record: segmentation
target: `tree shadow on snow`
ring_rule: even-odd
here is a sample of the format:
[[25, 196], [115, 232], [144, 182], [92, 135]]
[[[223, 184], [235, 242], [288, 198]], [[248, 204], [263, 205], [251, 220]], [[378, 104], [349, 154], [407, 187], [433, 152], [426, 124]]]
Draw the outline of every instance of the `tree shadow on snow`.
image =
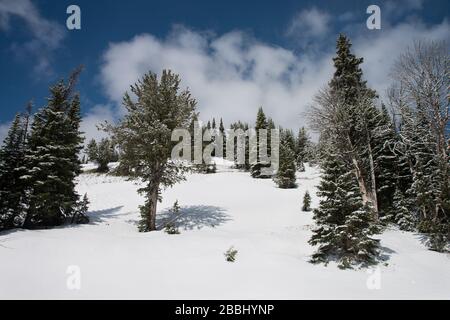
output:
[[[89, 224], [96, 224], [105, 222], [106, 219], [111, 218], [116, 218], [119, 214], [120, 210], [124, 207], [122, 206], [118, 206], [112, 208], [100, 210], [90, 211], [89, 210], [87, 214], [89, 218]], [[120, 215], [122, 216], [125, 214], [121, 213]]]
[[169, 209], [166, 209], [157, 215], [156, 221], [157, 229], [163, 229], [167, 223], [170, 223], [177, 227], [182, 228], [185, 230], [200, 229], [204, 227], [216, 227], [230, 220], [231, 220], [225, 209], [216, 206], [198, 205], [191, 206], [187, 206], [181, 207], [179, 213], [175, 214]]

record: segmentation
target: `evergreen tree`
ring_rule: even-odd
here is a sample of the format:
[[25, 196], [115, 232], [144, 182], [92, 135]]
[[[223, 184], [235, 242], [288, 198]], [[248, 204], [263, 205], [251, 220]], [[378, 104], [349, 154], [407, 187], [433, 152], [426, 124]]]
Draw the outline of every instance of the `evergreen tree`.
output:
[[226, 156], [226, 137], [225, 128], [223, 124], [222, 118], [220, 118], [219, 131], [220, 134], [222, 138], [223, 148], [223, 157], [225, 160]]
[[40, 226], [54, 226], [62, 224], [66, 219], [72, 217], [80, 196], [76, 193], [74, 179], [82, 171], [78, 153], [82, 148], [83, 139], [79, 130], [81, 120], [79, 95], [74, 92], [74, 86], [81, 69], [77, 69], [70, 77], [68, 84], [62, 80], [50, 88], [50, 97], [46, 106], [40, 110], [34, 117], [25, 160], [26, 174], [23, 178], [28, 187], [27, 193], [28, 209], [24, 223], [25, 229]]
[[[268, 123], [265, 114], [261, 106], [258, 110], [256, 120], [255, 126], [256, 136], [256, 148], [252, 152], [256, 153], [257, 162], [251, 165], [250, 170], [251, 176], [254, 178], [270, 178], [270, 176], [264, 175], [262, 173], [262, 168], [269, 166], [267, 163], [264, 163], [263, 159], [260, 158], [260, 151], [262, 147], [262, 139], [259, 130], [262, 129], [268, 129]], [[268, 145], [269, 141], [266, 138], [266, 145], [265, 147], [268, 153], [270, 149]]]
[[230, 125], [230, 129], [235, 131], [240, 130], [242, 131], [244, 135], [243, 140], [244, 138], [244, 155], [245, 159], [243, 164], [239, 164], [238, 161], [238, 150], [237, 148], [239, 140], [241, 137], [235, 136], [237, 137], [230, 137], [232, 136], [227, 137], [228, 142], [226, 142], [231, 144], [231, 139], [234, 139], [234, 154], [235, 168], [238, 169], [247, 171], [250, 169], [249, 158], [249, 138], [246, 133], [249, 127], [247, 123], [244, 123], [240, 121], [233, 123]]
[[132, 174], [131, 178], [138, 178], [146, 184], [138, 191], [146, 196], [146, 204], [141, 207], [141, 216], [140, 231], [150, 231], [155, 230], [157, 202], [161, 200], [160, 190], [161, 186], [171, 186], [184, 179], [184, 174], [189, 168], [169, 160], [171, 152], [176, 143], [171, 141], [172, 131], [177, 128], [188, 128], [195, 114], [196, 101], [192, 97], [188, 90], [180, 92], [179, 88], [180, 80], [179, 76], [170, 71], [164, 70], [160, 78], [152, 72], [145, 74], [141, 80], [131, 87], [131, 91], [137, 97], [133, 100], [127, 92], [124, 97], [123, 102], [127, 112], [116, 126], [108, 125], [105, 129], [110, 132], [122, 151], [120, 161], [130, 168]]
[[88, 209], [90, 203], [88, 199], [87, 194], [85, 194], [82, 200], [78, 202], [74, 213], [72, 219], [72, 223], [80, 224], [84, 224], [89, 222], [89, 219], [87, 215]]
[[300, 171], [304, 171], [304, 162], [308, 161], [307, 154], [308, 156], [308, 150], [310, 143], [310, 139], [305, 128], [303, 127], [299, 129], [299, 130], [296, 142], [296, 148], [295, 146], [296, 156], [296, 161], [297, 167]]
[[[352, 165], [364, 203], [370, 202], [373, 209], [374, 217], [378, 218], [378, 206], [373, 144], [374, 131], [379, 124], [379, 113], [375, 106], [373, 101], [376, 96], [376, 92], [368, 88], [362, 76], [363, 74], [360, 65], [364, 58], [357, 58], [351, 51], [351, 42], [347, 37], [341, 34], [338, 38], [336, 56], [334, 60], [335, 72], [329, 84], [331, 97], [338, 104], [334, 116], [337, 125], [335, 133], [331, 136], [338, 147], [339, 152], [346, 157], [346, 162]], [[324, 130], [334, 130], [331, 128], [324, 128]]]
[[318, 208], [314, 210], [314, 219], [317, 225], [309, 242], [313, 245], [320, 245], [310, 260], [314, 263], [321, 262], [326, 263], [336, 259], [340, 268], [348, 268], [358, 264], [367, 264], [374, 263], [378, 255], [378, 241], [369, 237], [379, 230], [371, 222], [370, 208], [363, 204], [362, 199], [352, 172], [348, 170], [345, 164], [336, 153], [330, 150], [322, 165], [323, 171], [322, 180], [318, 188], [318, 194], [322, 199]]
[[410, 231], [415, 231], [417, 222], [413, 212], [414, 202], [403, 194], [399, 189], [396, 189], [393, 198], [393, 209], [395, 217], [396, 222], [401, 230]]
[[0, 230], [20, 227], [22, 223], [21, 219], [25, 210], [25, 205], [24, 201], [25, 195], [25, 185], [21, 177], [26, 173], [23, 166], [24, 162], [26, 149], [26, 141], [29, 112], [23, 116], [17, 114], [11, 126], [0, 151]]
[[289, 139], [287, 139], [287, 136], [282, 134], [281, 137], [279, 152], [279, 167], [277, 172], [274, 178], [274, 180], [280, 188], [297, 188], [296, 179], [295, 154], [290, 145]]
[[91, 139], [87, 145], [86, 148], [86, 153], [88, 157], [89, 161], [96, 161], [98, 154], [98, 147], [96, 142], [95, 139]]
[[212, 128], [213, 130], [216, 129], [216, 123], [215, 118], [213, 118], [212, 123]]
[[302, 211], [310, 211], [311, 209], [310, 204], [311, 206], [311, 197], [308, 191], [306, 191], [303, 198], [303, 202]]
[[392, 216], [393, 197], [395, 192], [398, 179], [398, 169], [396, 165], [398, 160], [394, 150], [397, 143], [397, 135], [391, 119], [384, 104], [382, 104], [381, 113], [379, 113], [379, 123], [373, 131], [374, 132], [372, 141], [374, 158], [377, 193], [378, 207], [380, 211], [380, 216], [388, 217]]
[[98, 145], [98, 149], [97, 154], [95, 161], [98, 165], [97, 171], [100, 172], [108, 172], [109, 170], [108, 164], [113, 161], [116, 157], [114, 147], [112, 143], [109, 139], [105, 138], [103, 138]]

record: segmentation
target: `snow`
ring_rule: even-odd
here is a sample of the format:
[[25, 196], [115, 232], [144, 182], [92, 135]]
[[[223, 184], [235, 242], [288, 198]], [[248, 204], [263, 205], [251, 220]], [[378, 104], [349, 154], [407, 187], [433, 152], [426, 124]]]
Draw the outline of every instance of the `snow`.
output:
[[[310, 264], [308, 260], [314, 249], [307, 243], [313, 226], [312, 213], [300, 211], [304, 192], [308, 189], [312, 198], [311, 208], [317, 207], [319, 199], [314, 195], [321, 176], [317, 168], [306, 166], [306, 172], [298, 173], [298, 189], [278, 189], [272, 180], [252, 179], [249, 174], [230, 169], [229, 163], [217, 161], [219, 171], [215, 174], [190, 174], [187, 180], [163, 192], [163, 201], [158, 205], [159, 224], [169, 216], [168, 210], [178, 199], [183, 214], [179, 220], [181, 235], [169, 235], [161, 231], [139, 234], [136, 224], [139, 219], [138, 206], [145, 202], [136, 192], [138, 185], [119, 177], [87, 173], [80, 175], [77, 187], [80, 194], [88, 193], [90, 201], [91, 224], [61, 227], [45, 230], [14, 230], [0, 234], [0, 299], [24, 298], [29, 299], [450, 299], [450, 255], [428, 251], [417, 234], [390, 229], [380, 235], [381, 245], [389, 259], [377, 269], [341, 270], [331, 263], [327, 266]], [[80, 270], [80, 290], [70, 289], [67, 285], [72, 265]], [[232, 246], [238, 250], [235, 263], [225, 261], [224, 253]], [[95, 168], [90, 163], [85, 169]]]

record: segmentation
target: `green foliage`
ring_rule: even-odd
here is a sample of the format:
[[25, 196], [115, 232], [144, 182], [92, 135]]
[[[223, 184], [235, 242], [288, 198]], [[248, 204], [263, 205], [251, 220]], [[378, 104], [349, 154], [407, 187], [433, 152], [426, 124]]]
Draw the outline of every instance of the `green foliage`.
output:
[[238, 251], [232, 246], [224, 253], [226, 260], [226, 261], [231, 262], [235, 262]]
[[291, 148], [289, 140], [286, 135], [282, 135], [280, 143], [279, 156], [279, 167], [274, 179], [277, 184], [279, 188], [297, 188], [296, 177], [295, 156], [294, 152]]
[[34, 117], [25, 158], [25, 166], [28, 172], [22, 178], [27, 185], [27, 202], [28, 208], [23, 227], [30, 228], [44, 226], [54, 226], [62, 224], [65, 220], [73, 216], [79, 197], [75, 190], [75, 178], [81, 171], [81, 166], [79, 158], [79, 152], [82, 148], [83, 139], [79, 130], [81, 120], [79, 95], [74, 92], [74, 86], [81, 68], [73, 73], [67, 83], [62, 80], [50, 89], [50, 95], [47, 106], [38, 111]]
[[0, 230], [4, 229], [8, 229], [21, 226], [23, 222], [23, 216], [26, 209], [24, 201], [26, 194], [26, 185], [21, 177], [27, 172], [24, 166], [26, 147], [26, 138], [27, 134], [29, 113], [22, 115], [16, 115], [15, 119], [12, 124], [0, 150]]
[[183, 164], [170, 161], [171, 150], [177, 143], [171, 141], [172, 131], [177, 128], [189, 128], [195, 113], [196, 102], [188, 90], [180, 91], [180, 77], [170, 71], [164, 70], [160, 78], [152, 72], [147, 73], [130, 89], [135, 96], [133, 100], [127, 92], [124, 97], [123, 102], [127, 112], [116, 126], [108, 125], [104, 128], [112, 134], [112, 139], [116, 142], [121, 151], [120, 163], [130, 170], [130, 178], [139, 178], [146, 185], [138, 191], [146, 196], [146, 203], [141, 208], [142, 222], [140, 226], [141, 231], [155, 230], [157, 200], [160, 199], [160, 186], [171, 186], [185, 179], [184, 174], [190, 169]]
[[310, 244], [319, 246], [317, 250], [313, 255], [311, 261], [315, 263], [321, 262], [326, 264], [331, 260], [336, 260], [341, 268], [348, 268], [355, 265], [363, 265], [375, 263], [379, 253], [379, 247], [378, 240], [374, 240], [369, 236], [379, 231], [371, 216], [371, 208], [363, 204], [355, 179], [342, 160], [334, 153], [330, 152], [323, 164], [323, 174], [318, 194], [322, 199], [318, 208], [314, 210], [314, 219], [317, 225], [309, 242]]
[[308, 191], [306, 191], [303, 198], [303, 202], [302, 211], [311, 211], [311, 206], [310, 208], [311, 202], [311, 197]]

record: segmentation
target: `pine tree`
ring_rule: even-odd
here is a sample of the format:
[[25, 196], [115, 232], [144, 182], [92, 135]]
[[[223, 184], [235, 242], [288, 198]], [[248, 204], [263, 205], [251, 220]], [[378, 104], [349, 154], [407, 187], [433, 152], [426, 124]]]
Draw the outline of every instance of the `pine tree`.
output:
[[398, 189], [396, 189], [393, 198], [393, 209], [396, 222], [401, 230], [409, 231], [413, 231], [416, 229], [417, 219], [414, 214], [413, 208], [414, 206], [413, 201], [407, 197]]
[[[260, 134], [259, 129], [268, 129], [268, 123], [264, 112], [262, 107], [260, 107], [257, 113], [255, 125], [256, 137], [256, 143], [255, 150], [252, 150], [252, 152], [256, 153], [256, 159], [257, 159], [256, 163], [252, 164], [250, 168], [250, 173], [253, 178], [270, 178], [270, 176], [264, 175], [262, 173], [262, 168], [269, 166], [267, 163], [264, 163], [263, 159], [260, 158], [260, 151], [262, 147], [262, 143]], [[266, 149], [268, 153], [270, 149], [268, 145], [269, 142], [266, 138]]]
[[226, 157], [226, 137], [225, 128], [223, 124], [222, 118], [220, 118], [219, 131], [220, 134], [222, 138], [223, 148], [223, 159], [227, 158]]
[[318, 194], [321, 198], [319, 208], [314, 210], [314, 218], [316, 225], [309, 243], [313, 245], [320, 245], [310, 260], [314, 263], [322, 262], [326, 264], [332, 260], [336, 260], [340, 268], [349, 268], [354, 265], [375, 263], [378, 253], [378, 241], [369, 237], [377, 231], [371, 220], [370, 208], [364, 205], [354, 176], [337, 154], [330, 149], [322, 165], [323, 173]]
[[308, 191], [306, 191], [303, 198], [303, 202], [302, 211], [306, 211], [306, 212], [311, 210], [311, 206], [310, 208], [311, 202], [311, 197]]
[[130, 90], [137, 97], [133, 100], [127, 92], [124, 97], [123, 102], [127, 112], [117, 125], [108, 125], [105, 129], [112, 134], [113, 140], [116, 141], [122, 152], [120, 161], [131, 169], [131, 178], [138, 178], [146, 185], [138, 191], [146, 197], [145, 205], [141, 206], [141, 216], [140, 231], [151, 231], [156, 229], [156, 216], [157, 202], [161, 200], [160, 188], [174, 185], [185, 178], [184, 174], [188, 169], [188, 167], [170, 160], [171, 152], [176, 143], [171, 141], [172, 131], [177, 128], [188, 128], [195, 114], [196, 101], [192, 97], [188, 90], [180, 92], [179, 87], [181, 81], [178, 75], [174, 74], [169, 70], [164, 70], [160, 78], [152, 72], [145, 74]]
[[296, 145], [295, 149], [296, 153], [296, 161], [297, 167], [299, 171], [304, 171], [304, 162], [308, 161], [308, 150], [310, 143], [310, 139], [304, 127], [303, 127], [299, 129], [298, 136], [296, 141]]
[[88, 157], [89, 161], [96, 161], [98, 154], [98, 147], [96, 142], [95, 139], [91, 139], [87, 145], [86, 148], [86, 153]]
[[89, 217], [85, 214], [87, 214], [89, 205], [90, 203], [88, 199], [87, 194], [85, 194], [82, 200], [78, 202], [74, 213], [72, 219], [72, 223], [81, 224], [85, 224], [89, 222]]
[[81, 120], [79, 95], [74, 93], [74, 86], [81, 69], [77, 69], [71, 76], [67, 84], [62, 80], [50, 89], [50, 97], [46, 106], [40, 110], [34, 117], [25, 160], [26, 174], [23, 178], [28, 187], [27, 194], [28, 209], [24, 223], [24, 228], [30, 228], [42, 226], [54, 226], [62, 224], [66, 219], [72, 217], [80, 196], [76, 193], [74, 179], [82, 171], [78, 153], [82, 148], [83, 139], [79, 130]]
[[247, 171], [250, 169], [249, 157], [249, 139], [246, 133], [249, 127], [247, 123], [244, 123], [240, 121], [233, 123], [230, 125], [230, 129], [235, 131], [240, 130], [243, 132], [244, 136], [243, 138], [244, 142], [244, 163], [239, 165], [238, 160], [238, 142], [240, 138], [236, 136], [237, 137], [230, 137], [232, 136], [227, 137], [228, 142], [226, 142], [231, 144], [231, 139], [235, 139], [233, 144], [234, 148], [234, 156], [235, 168], [238, 169], [242, 170]]
[[97, 172], [108, 172], [109, 170], [108, 164], [114, 160], [115, 156], [115, 152], [114, 147], [110, 140], [106, 138], [103, 138], [98, 145], [98, 149], [97, 156], [95, 160], [98, 164]]
[[279, 151], [279, 167], [274, 179], [277, 184], [279, 188], [297, 188], [296, 179], [295, 154], [290, 145], [289, 139], [287, 139], [287, 136], [282, 134]]
[[384, 104], [382, 104], [381, 113], [379, 113], [379, 118], [377, 126], [373, 131], [374, 132], [372, 141], [374, 158], [377, 193], [378, 207], [380, 211], [380, 216], [388, 217], [392, 216], [393, 197], [395, 192], [398, 179], [398, 169], [396, 165], [398, 160], [394, 150], [397, 143], [397, 135], [391, 119]]
[[0, 230], [13, 228], [21, 226], [23, 222], [21, 220], [25, 210], [25, 205], [24, 201], [25, 195], [25, 184], [21, 178], [25, 172], [23, 167], [26, 149], [26, 139], [29, 113], [23, 116], [17, 114], [10, 128], [0, 152]]
[[[332, 136], [341, 154], [346, 156], [346, 161], [354, 166], [353, 171], [357, 179], [359, 188], [363, 198], [364, 203], [371, 203], [374, 216], [378, 219], [378, 206], [373, 144], [374, 129], [378, 126], [379, 114], [373, 101], [376, 96], [376, 92], [368, 88], [362, 76], [363, 74], [360, 65], [364, 58], [357, 58], [351, 51], [352, 44], [348, 38], [342, 34], [338, 37], [336, 56], [334, 60], [335, 72], [329, 84], [331, 97], [338, 106], [333, 116], [337, 121], [336, 132]], [[328, 131], [333, 128], [323, 128]]]

